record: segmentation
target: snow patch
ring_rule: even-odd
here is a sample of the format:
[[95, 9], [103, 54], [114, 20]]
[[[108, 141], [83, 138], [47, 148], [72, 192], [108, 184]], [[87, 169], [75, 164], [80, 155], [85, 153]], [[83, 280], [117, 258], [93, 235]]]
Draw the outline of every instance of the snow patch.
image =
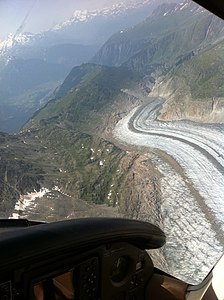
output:
[[[29, 193], [25, 195], [21, 195], [18, 201], [16, 202], [14, 210], [17, 211], [22, 211], [24, 212], [28, 210], [28, 209], [31, 210], [36, 207], [36, 205], [35, 201], [37, 198], [41, 198], [49, 192], [50, 192], [50, 190], [46, 188], [41, 188], [41, 190], [37, 192], [35, 189], [34, 192]], [[12, 213], [12, 216], [8, 217], [11, 219], [12, 218], [18, 219], [20, 217], [19, 213]]]

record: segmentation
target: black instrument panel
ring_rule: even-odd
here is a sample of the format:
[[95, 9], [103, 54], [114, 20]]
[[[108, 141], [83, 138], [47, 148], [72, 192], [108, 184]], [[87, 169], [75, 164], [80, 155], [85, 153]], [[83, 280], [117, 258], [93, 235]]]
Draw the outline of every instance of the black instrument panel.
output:
[[151, 260], [146, 252], [126, 243], [115, 243], [111, 245], [104, 245], [77, 257], [73, 258], [70, 257], [62, 261], [58, 261], [52, 264], [46, 264], [38, 268], [37, 266], [29, 267], [21, 272], [21, 282], [14, 283], [18, 290], [22, 282], [26, 283], [21, 290], [29, 292], [23, 295], [24, 299], [42, 299], [37, 297], [38, 292], [44, 294], [44, 299], [76, 299], [83, 300], [106, 299], [110, 300], [121, 299], [144, 299], [145, 288], [153, 272], [153, 265]]
[[40, 225], [22, 229], [16, 232], [12, 231], [2, 234], [0, 241], [0, 299], [50, 299], [101, 300], [145, 299], [145, 289], [153, 273], [153, 264], [145, 249], [147, 245], [153, 248], [161, 246], [165, 241], [165, 237], [162, 231], [149, 223], [117, 219], [86, 219], [80, 220]]

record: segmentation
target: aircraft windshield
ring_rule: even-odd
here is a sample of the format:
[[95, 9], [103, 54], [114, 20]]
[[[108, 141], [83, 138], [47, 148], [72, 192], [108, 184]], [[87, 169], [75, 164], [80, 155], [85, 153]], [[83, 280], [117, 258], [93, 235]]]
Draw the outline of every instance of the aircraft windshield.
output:
[[[16, 1], [2, 0], [0, 4], [0, 204], [0, 218], [38, 220], [48, 222], [87, 217], [122, 217], [148, 221], [160, 227], [167, 235], [167, 242], [162, 249], [150, 251], [155, 265], [166, 272], [191, 284], [198, 284], [203, 280], [224, 252], [224, 145], [224, 87], [223, 83], [224, 57], [224, 24], [222, 20], [190, 0], [122, 0], [81, 0]], [[74, 293], [68, 286], [74, 271], [68, 271], [50, 278], [56, 290], [70, 299]], [[33, 283], [33, 292], [37, 299], [43, 299], [44, 280]], [[67, 279], [68, 289], [60, 291], [60, 282]]]

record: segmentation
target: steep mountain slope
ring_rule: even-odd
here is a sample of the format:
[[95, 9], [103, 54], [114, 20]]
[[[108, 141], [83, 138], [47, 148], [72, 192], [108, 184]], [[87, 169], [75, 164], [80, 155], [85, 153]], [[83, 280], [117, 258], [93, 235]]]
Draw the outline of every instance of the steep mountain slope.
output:
[[187, 0], [179, 4], [163, 4], [154, 11], [152, 16], [147, 19], [142, 23], [134, 27], [116, 34], [104, 45], [94, 58], [93, 62], [105, 65], [119, 65], [123, 64], [132, 69], [148, 73], [158, 70], [164, 71], [168, 70], [175, 64], [194, 54], [192, 51], [200, 51], [206, 47], [210, 46], [221, 38], [223, 38], [224, 33], [223, 24], [221, 20], [207, 12], [196, 4]]
[[158, 11], [154, 11], [151, 16], [139, 24], [131, 28], [126, 29], [119, 32], [113, 35], [103, 46], [100, 50], [91, 61], [98, 64], [113, 66], [113, 65], [117, 66], [122, 64], [135, 54], [142, 50], [148, 42], [159, 36], [165, 32], [176, 29], [178, 23], [182, 23], [190, 14], [189, 10], [186, 14], [185, 10], [180, 16], [177, 12], [171, 19], [168, 15], [166, 18], [166, 14], [164, 11], [164, 7], [168, 11], [173, 8], [178, 4], [165, 4], [158, 7]]
[[224, 37], [224, 32], [223, 21], [212, 15], [206, 12], [199, 12], [189, 18], [181, 25], [181, 24], [173, 31], [166, 32], [162, 37], [158, 38], [151, 42], [142, 50], [138, 54], [131, 58], [126, 62], [124, 64], [132, 69], [141, 70], [146, 73], [158, 70], [162, 73], [164, 73], [171, 69], [175, 64], [179, 64], [185, 60], [187, 60], [210, 47]]
[[[135, 98], [121, 92], [121, 87], [137, 86], [138, 74], [131, 73], [125, 69], [109, 68], [86, 64], [75, 68], [64, 82], [62, 91], [65, 97], [52, 100], [30, 121], [29, 127], [16, 136], [10, 136], [6, 134], [1, 134], [1, 155], [2, 167], [0, 171], [1, 193], [0, 203], [2, 217], [9, 217], [10, 215], [40, 219], [53, 220], [91, 215], [117, 215], [117, 193], [111, 191], [113, 186], [117, 187], [122, 183], [124, 174], [129, 173], [131, 166], [135, 161], [135, 155], [130, 155], [130, 166], [125, 157], [126, 152], [100, 137], [99, 133], [104, 131], [104, 124], [108, 122], [107, 118], [108, 108], [112, 105], [122, 107], [121, 100], [123, 100], [123, 106], [128, 103], [133, 106]], [[32, 200], [26, 200], [26, 194], [35, 190], [43, 195], [34, 196], [36, 205], [32, 207]], [[112, 207], [110, 212], [107, 207], [103, 208], [95, 205], [106, 203]], [[88, 120], [85, 127], [81, 125], [85, 119]], [[45, 211], [48, 204], [51, 213]], [[58, 202], [59, 196], [62, 202]]]
[[59, 86], [57, 91], [55, 91], [55, 96], [56, 98], [60, 98], [65, 95], [72, 89], [73, 89], [78, 85], [86, 80], [93, 78], [101, 72], [105, 68], [101, 66], [98, 66], [94, 64], [83, 64], [80, 66], [74, 67], [65, 79], [61, 86]]
[[[136, 212], [135, 210], [138, 201], [146, 202], [153, 199], [158, 198], [159, 188], [155, 183], [159, 174], [155, 173], [151, 164], [143, 155], [132, 152], [128, 153], [104, 138], [110, 138], [110, 130], [121, 116], [137, 104], [142, 102], [142, 98], [137, 98], [134, 94], [144, 97], [145, 93], [144, 85], [139, 83], [140, 78], [138, 73], [131, 72], [125, 68], [105, 67], [87, 64], [73, 69], [62, 85], [58, 92], [58, 98], [51, 101], [32, 118], [22, 135], [29, 135], [29, 140], [33, 142], [35, 136], [45, 149], [47, 154], [59, 167], [63, 176], [58, 175], [57, 185], [66, 193], [77, 199], [81, 199], [89, 203], [106, 204], [115, 208], [119, 208], [119, 212], [125, 215], [136, 217], [144, 213], [144, 208], [140, 206]], [[145, 185], [142, 179], [148, 167], [153, 171], [148, 175], [150, 180], [147, 184], [147, 190], [137, 199], [134, 183], [138, 181], [138, 187], [144, 189]], [[129, 206], [126, 201], [127, 194], [131, 202]], [[155, 215], [155, 222], [159, 223], [159, 217]], [[60, 99], [59, 95], [64, 95]]]
[[224, 64], [224, 40], [215, 45], [210, 47], [210, 49], [203, 51], [197, 55], [193, 56], [190, 60], [187, 60], [182, 63], [176, 65], [170, 73], [168, 77], [172, 77], [176, 76], [181, 79], [184, 79], [190, 88], [191, 94], [193, 99], [201, 99], [202, 101], [207, 98], [218, 98], [224, 96], [223, 76]]
[[163, 108], [160, 118], [165, 120], [184, 119], [196, 120], [202, 122], [223, 123], [224, 119], [224, 93], [223, 86], [224, 64], [223, 58], [224, 50], [224, 42], [221, 41], [209, 49], [191, 57], [191, 58], [177, 65], [164, 77], [160, 78], [154, 88], [153, 94], [163, 96], [166, 98], [166, 103]]
[[100, 113], [106, 111], [120, 95], [122, 95], [121, 89], [137, 86], [140, 79], [139, 74], [128, 70], [127, 68], [123, 68], [107, 67], [88, 64], [73, 69], [66, 79], [58, 92], [59, 95], [67, 92], [64, 98], [61, 98], [50, 101], [45, 108], [38, 113], [33, 120], [34, 125], [38, 120], [44, 122], [45, 119], [49, 120], [50, 119], [57, 120], [57, 123], [63, 122], [68, 122], [72, 126], [78, 127], [82, 125], [82, 130], [93, 128], [93, 121], [97, 127], [103, 120], [100, 119]]
[[150, 75], [154, 77], [156, 84], [152, 95], [158, 96], [162, 96], [167, 100], [161, 113], [161, 118], [166, 120], [179, 119], [186, 119], [211, 122], [223, 122], [223, 108], [224, 104], [222, 98], [224, 97], [222, 81], [223, 75], [223, 62], [222, 57], [223, 53], [224, 25], [222, 20], [206, 11], [193, 2], [187, 0], [179, 4], [166, 4], [162, 5], [155, 10], [152, 16], [142, 23], [124, 32], [121, 32], [115, 35], [105, 44], [94, 58], [93, 61], [107, 65], [122, 65], [146, 75]]

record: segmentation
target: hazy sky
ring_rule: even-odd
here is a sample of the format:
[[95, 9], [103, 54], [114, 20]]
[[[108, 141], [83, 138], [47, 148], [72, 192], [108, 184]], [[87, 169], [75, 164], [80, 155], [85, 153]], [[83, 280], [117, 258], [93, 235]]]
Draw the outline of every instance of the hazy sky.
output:
[[[50, 28], [54, 25], [63, 21], [71, 16], [74, 10], [79, 9], [91, 9], [98, 8], [104, 6], [108, 6], [111, 4], [122, 1], [116, 0], [0, 0], [0, 40], [6, 38], [9, 33], [15, 33], [19, 27], [23, 25], [23, 31], [38, 32], [36, 31], [44, 30]], [[124, 0], [127, 2], [130, 0]]]

